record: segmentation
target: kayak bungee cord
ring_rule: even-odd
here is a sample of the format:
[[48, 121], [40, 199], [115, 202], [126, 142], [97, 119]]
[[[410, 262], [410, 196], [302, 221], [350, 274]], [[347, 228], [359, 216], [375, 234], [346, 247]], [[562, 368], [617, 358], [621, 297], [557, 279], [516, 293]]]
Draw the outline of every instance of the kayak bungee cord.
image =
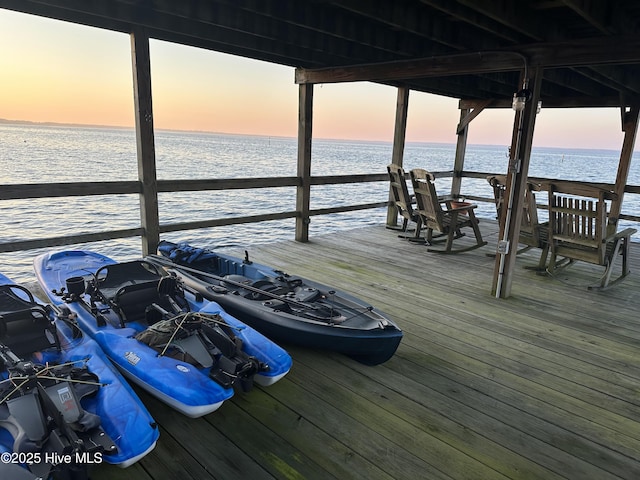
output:
[[[34, 375], [26, 375], [12, 376], [1, 381], [0, 384], [10, 382], [14, 384], [14, 388], [4, 398], [0, 399], [0, 405], [10, 398], [30, 381], [36, 379], [45, 379], [62, 381], [72, 383], [92, 385], [102, 387], [106, 386], [107, 384], [85, 380], [80, 380], [69, 377], [60, 377], [45, 375], [42, 374], [62, 367], [71, 366], [79, 362], [86, 363], [89, 359], [87, 358], [56, 365], [45, 364], [43, 369], [38, 372]], [[15, 380], [23, 382], [15, 385]]]
[[[320, 310], [323, 306], [317, 306], [295, 300], [249, 285], [196, 269], [172, 262], [171, 260], [166, 260], [162, 257], [157, 255], [149, 255], [151, 263], [156, 262], [162, 266], [180, 271], [184, 275], [188, 277], [190, 273], [207, 277], [222, 282], [276, 299], [297, 307], [303, 310]], [[361, 310], [350, 307], [343, 308], [358, 312], [342, 321], [350, 320], [373, 310], [373, 306], [366, 306]], [[332, 290], [328, 292], [329, 297], [325, 297], [328, 301], [330, 308], [329, 319], [333, 318], [334, 298], [336, 292]]]
[[215, 318], [216, 314], [211, 314], [200, 312], [190, 312], [193, 317], [201, 319], [207, 322], [215, 323], [229, 328], [235, 330], [239, 332], [245, 329], [247, 326], [234, 326], [227, 323], [226, 321]]
[[176, 324], [176, 327], [160, 353], [159, 356], [164, 356], [174, 338], [179, 330], [182, 329], [182, 326], [189, 316], [191, 312], [180, 314], [175, 316], [170, 319], [172, 321], [177, 319], [181, 316], [179, 323]]

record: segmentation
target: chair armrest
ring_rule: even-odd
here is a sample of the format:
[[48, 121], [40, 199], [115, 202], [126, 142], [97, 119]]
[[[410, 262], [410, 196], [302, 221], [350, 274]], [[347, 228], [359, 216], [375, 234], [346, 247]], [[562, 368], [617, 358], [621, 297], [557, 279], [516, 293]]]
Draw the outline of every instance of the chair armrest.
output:
[[[457, 206], [450, 208], [447, 209], [448, 212], [461, 211], [468, 211], [477, 208], [477, 206], [479, 205], [468, 202], [462, 201], [457, 201]], [[451, 202], [456, 204], [456, 201]]]
[[471, 211], [476, 208], [477, 208], [477, 204], [469, 204], [471, 205], [459, 207], [447, 209], [446, 211], [449, 212], [460, 212]]
[[619, 231], [616, 232], [606, 237], [602, 242], [607, 243], [613, 240], [621, 238], [629, 238], [629, 237], [637, 232], [637, 229], [633, 228], [626, 228], [626, 229]]
[[449, 194], [445, 195], [439, 195], [438, 197], [438, 201], [441, 203], [445, 203], [450, 201], [454, 201], [461, 198], [459, 195], [457, 196]]
[[637, 229], [633, 228], [626, 228], [626, 229], [619, 231], [615, 233], [615, 237], [620, 238], [629, 237], [637, 232]]

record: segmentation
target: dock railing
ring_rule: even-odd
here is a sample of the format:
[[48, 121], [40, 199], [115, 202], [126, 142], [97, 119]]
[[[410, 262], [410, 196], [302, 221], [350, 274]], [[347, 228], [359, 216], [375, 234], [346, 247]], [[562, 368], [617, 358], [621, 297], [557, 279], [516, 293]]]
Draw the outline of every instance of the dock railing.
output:
[[[107, 182], [79, 182], [24, 184], [10, 184], [0, 185], [0, 201], [65, 197], [83, 197], [113, 195], [142, 195], [142, 185], [140, 181], [111, 181]], [[297, 187], [301, 181], [297, 176], [285, 177], [177, 180], [157, 180], [157, 193], [236, 190], [254, 190], [258, 188]], [[54, 236], [5, 242], [0, 241], [0, 253], [69, 245], [132, 237], [143, 237], [145, 227], [141, 224], [133, 228], [79, 234]], [[294, 209], [253, 215], [206, 219], [187, 222], [163, 224], [160, 218], [159, 233], [164, 233], [204, 228], [296, 218], [301, 214]], [[371, 182], [386, 182], [388, 178], [386, 173], [376, 174], [342, 175], [330, 176], [315, 176], [310, 178], [311, 186], [322, 185], [357, 184]], [[315, 209], [309, 212], [310, 216], [325, 215], [353, 211], [386, 207], [389, 201], [383, 201]], [[61, 233], [65, 222], [59, 221]]]
[[[81, 182], [25, 184], [6, 184], [0, 186], [0, 201], [65, 197], [84, 197], [110, 195], [142, 195], [142, 186], [140, 181], [111, 181], [107, 182]], [[294, 187], [300, 186], [302, 180], [295, 176], [283, 177], [179, 180], [157, 180], [158, 193], [235, 190], [252, 190], [257, 188]], [[142, 237], [144, 233], [144, 225], [132, 228], [68, 235], [62, 235], [6, 242], [0, 241], [0, 253], [94, 242], [133, 237]], [[294, 209], [253, 215], [206, 219], [195, 221], [163, 224], [160, 218], [159, 233], [164, 233], [214, 227], [297, 218], [302, 214]], [[309, 180], [312, 186], [358, 184], [374, 182], [388, 182], [387, 173], [372, 174], [313, 176]], [[325, 208], [311, 209], [308, 215], [315, 216], [387, 207], [389, 203], [388, 199], [375, 202], [345, 205]], [[484, 179], [497, 173], [463, 171], [460, 177], [467, 178]], [[487, 183], [487, 196], [464, 195], [468, 200], [493, 203], [493, 198], [489, 196], [490, 191]], [[621, 214], [621, 219], [640, 223], [640, 215]], [[640, 194], [640, 186], [629, 185], [624, 189], [626, 193]], [[434, 172], [437, 178], [453, 177], [453, 171]], [[64, 222], [58, 222], [62, 233]], [[542, 181], [552, 181], [555, 179], [538, 179]], [[465, 194], [463, 185], [461, 194]]]

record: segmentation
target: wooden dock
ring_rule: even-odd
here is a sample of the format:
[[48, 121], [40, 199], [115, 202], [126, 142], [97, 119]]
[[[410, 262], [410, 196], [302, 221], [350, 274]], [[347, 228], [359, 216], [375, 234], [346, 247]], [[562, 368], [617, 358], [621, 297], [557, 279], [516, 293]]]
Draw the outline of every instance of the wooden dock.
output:
[[[598, 279], [602, 269], [580, 263], [553, 279], [519, 267], [510, 298], [501, 301], [490, 296], [494, 260], [486, 255], [495, 249], [497, 225], [483, 220], [482, 230], [490, 245], [468, 253], [447, 256], [427, 252], [425, 247], [397, 238], [397, 233], [380, 226], [315, 237], [308, 243], [288, 242], [251, 248], [252, 259], [349, 290], [390, 314], [406, 333], [396, 356], [383, 365], [369, 368], [341, 355], [286, 346], [295, 360], [291, 373], [276, 385], [236, 396], [214, 413], [199, 419], [188, 419], [141, 392], [162, 433], [155, 451], [126, 471], [105, 464], [95, 469], [92, 479], [325, 479], [483, 479], [640, 479], [640, 289], [640, 244], [632, 245], [632, 274], [627, 280], [603, 292], [589, 291], [583, 286]], [[539, 251], [531, 250], [518, 258], [518, 266], [537, 264]]]

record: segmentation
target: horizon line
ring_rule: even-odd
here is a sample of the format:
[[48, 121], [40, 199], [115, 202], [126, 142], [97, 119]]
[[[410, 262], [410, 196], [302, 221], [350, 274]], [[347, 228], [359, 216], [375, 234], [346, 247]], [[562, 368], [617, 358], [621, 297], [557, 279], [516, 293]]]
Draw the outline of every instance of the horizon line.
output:
[[[112, 125], [102, 124], [44, 121], [19, 120], [0, 118], [0, 124], [42, 126], [56, 126], [82, 128], [92, 128], [128, 130], [135, 131], [135, 126]], [[154, 127], [154, 130], [169, 132], [222, 135], [241, 136], [250, 136], [270, 138], [278, 138], [295, 139], [298, 137], [284, 135], [250, 134], [246, 133], [200, 130], [178, 129]], [[362, 142], [385, 143], [392, 145], [393, 141], [387, 140], [353, 139], [345, 138], [313, 137], [317, 140], [345, 141], [350, 142]], [[565, 148], [569, 150], [583, 150], [587, 151], [600, 150], [618, 152], [619, 150], [611, 148], [590, 148], [538, 145], [537, 148], [549, 148], [560, 149]], [[406, 144], [420, 144], [455, 145], [455, 142], [419, 141], [407, 141]], [[473, 143], [467, 145], [504, 147], [508, 148], [510, 146], [505, 144], [483, 143]]]

